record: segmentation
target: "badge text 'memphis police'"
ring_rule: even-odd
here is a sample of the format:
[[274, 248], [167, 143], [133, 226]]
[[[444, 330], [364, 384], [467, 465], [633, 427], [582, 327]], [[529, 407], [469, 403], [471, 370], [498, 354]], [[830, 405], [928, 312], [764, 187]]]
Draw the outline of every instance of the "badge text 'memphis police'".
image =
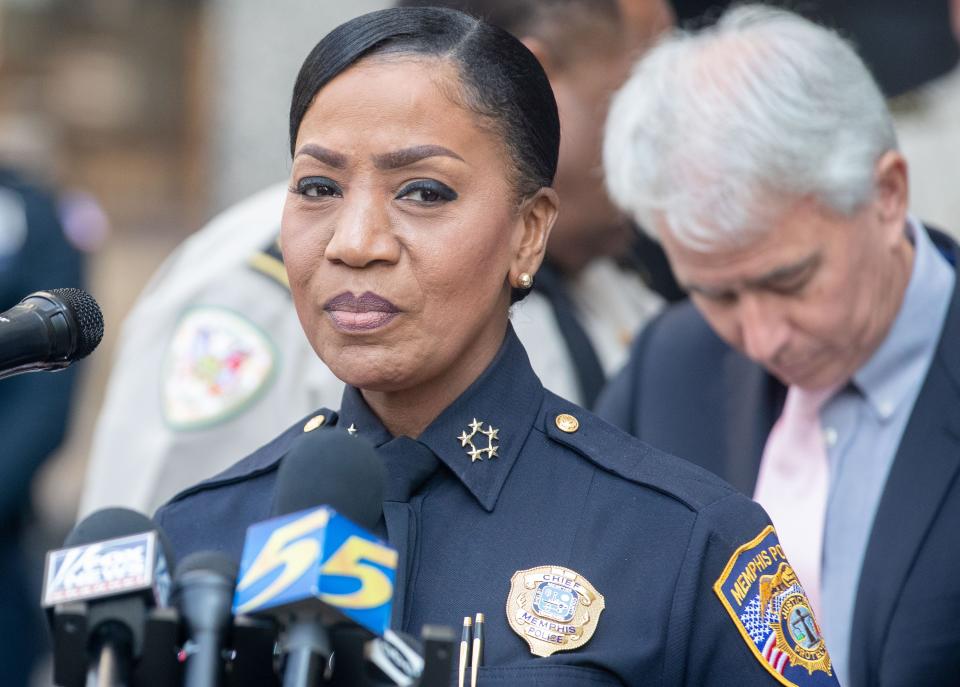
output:
[[759, 551], [754, 556], [746, 565], [742, 573], [734, 580], [729, 592], [740, 607], [749, 592], [750, 588], [756, 580], [758, 576], [768, 568], [775, 565], [779, 561], [787, 561], [780, 543]]

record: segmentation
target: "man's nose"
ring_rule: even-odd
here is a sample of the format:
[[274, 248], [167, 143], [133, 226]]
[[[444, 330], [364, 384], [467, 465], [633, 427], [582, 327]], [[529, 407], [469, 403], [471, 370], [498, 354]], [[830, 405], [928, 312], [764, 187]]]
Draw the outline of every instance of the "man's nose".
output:
[[772, 363], [787, 341], [789, 333], [789, 327], [781, 307], [764, 296], [744, 295], [741, 299], [739, 317], [744, 351], [748, 357], [761, 364]]
[[326, 248], [325, 255], [326, 259], [356, 268], [363, 268], [379, 262], [393, 264], [399, 259], [400, 245], [395, 234], [387, 207], [388, 201], [379, 200], [373, 193], [357, 192], [345, 196], [341, 211], [337, 215], [333, 234]]

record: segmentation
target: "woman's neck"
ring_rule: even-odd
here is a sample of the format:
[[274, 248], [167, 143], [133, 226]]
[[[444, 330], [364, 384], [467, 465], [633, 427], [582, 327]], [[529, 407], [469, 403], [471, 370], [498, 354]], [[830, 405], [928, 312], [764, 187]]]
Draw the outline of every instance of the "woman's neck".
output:
[[464, 351], [443, 373], [411, 388], [398, 391], [377, 391], [361, 389], [361, 393], [366, 403], [393, 436], [408, 436], [415, 439], [484, 372], [493, 360], [505, 338], [507, 320], [502, 329], [493, 332], [484, 340], [478, 340]]

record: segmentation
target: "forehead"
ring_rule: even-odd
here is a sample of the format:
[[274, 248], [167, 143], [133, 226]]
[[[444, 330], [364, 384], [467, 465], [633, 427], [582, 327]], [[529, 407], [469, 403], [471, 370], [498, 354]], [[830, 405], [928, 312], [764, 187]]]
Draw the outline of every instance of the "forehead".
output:
[[330, 145], [337, 143], [340, 151], [350, 155], [351, 149], [388, 150], [408, 145], [412, 142], [440, 144], [455, 150], [501, 147], [499, 137], [482, 124], [479, 117], [460, 102], [460, 81], [456, 66], [447, 59], [401, 55], [367, 57], [341, 73], [320, 90], [304, 117], [297, 134], [297, 147], [310, 140], [324, 140]]
[[741, 244], [730, 244], [709, 248], [692, 248], [678, 241], [668, 228], [661, 226], [660, 236], [675, 273], [681, 282], [701, 286], [730, 286], [757, 279], [778, 269], [801, 263], [817, 252], [831, 250], [842, 236], [858, 231], [856, 218], [843, 218], [823, 211], [812, 201], [802, 201], [787, 205], [784, 210], [771, 214], [769, 224], [762, 230]]

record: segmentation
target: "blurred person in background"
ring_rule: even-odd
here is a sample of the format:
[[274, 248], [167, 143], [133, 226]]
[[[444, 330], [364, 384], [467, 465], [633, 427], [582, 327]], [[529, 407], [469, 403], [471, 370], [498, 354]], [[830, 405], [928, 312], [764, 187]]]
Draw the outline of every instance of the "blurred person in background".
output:
[[[124, 324], [119, 351], [96, 432], [80, 515], [108, 505], [124, 505], [149, 512], [183, 488], [223, 470], [235, 458], [261, 445], [290, 423], [319, 406], [336, 406], [343, 386], [317, 358], [299, 332], [277, 236], [287, 184], [278, 184], [233, 207], [187, 241], [157, 273]], [[445, 6], [479, 15], [522, 38], [544, 65], [559, 102], [562, 132], [557, 184], [563, 207], [548, 249], [548, 262], [535, 279], [531, 295], [514, 310], [512, 321], [521, 339], [527, 343], [534, 368], [550, 390], [590, 406], [608, 375], [622, 364], [633, 335], [661, 304], [662, 298], [644, 282], [644, 277], [669, 297], [676, 291], [662, 252], [654, 241], [634, 242], [635, 233], [605, 197], [600, 159], [601, 133], [610, 94], [623, 80], [632, 61], [672, 22], [670, 7], [662, 0], [437, 0], [424, 4], [402, 0], [401, 5], [427, 4]]]
[[[960, 65], [954, 60], [952, 70], [924, 83], [893, 100], [891, 104], [901, 149], [910, 164], [911, 184], [911, 206], [918, 215], [951, 233], [956, 238], [960, 237], [960, 136]], [[949, 5], [951, 34], [956, 44], [960, 44], [960, 0], [942, 0]]]
[[605, 142], [605, 167], [612, 196], [661, 239], [678, 280], [690, 293], [692, 302], [669, 309], [647, 326], [633, 347], [630, 362], [600, 398], [600, 414], [645, 441], [708, 468], [760, 502], [770, 514], [798, 576], [812, 599], [841, 683], [853, 687], [955, 684], [960, 670], [960, 632], [955, 618], [960, 598], [958, 527], [960, 523], [960, 302], [955, 273], [960, 246], [908, 213], [908, 175], [884, 98], [854, 50], [835, 33], [785, 11], [747, 5], [727, 12], [715, 27], [676, 36], [653, 49], [613, 101]]
[[[77, 365], [52, 373], [28, 373], [0, 380], [0, 434], [4, 438], [0, 462], [0, 638], [0, 682], [11, 687], [26, 687], [46, 644], [38, 601], [40, 593], [38, 567], [27, 553], [27, 529], [32, 524], [31, 485], [41, 465], [53, 454], [65, 437], [76, 381]], [[83, 260], [80, 251], [67, 239], [58, 199], [28, 174], [14, 168], [0, 150], [0, 312], [5, 311], [34, 291], [83, 286]], [[0, 12], [0, 37], [3, 24]], [[0, 79], [4, 68], [0, 63]]]
[[[950, 5], [958, 0], [849, 0], [765, 0], [763, 4], [782, 7], [800, 14], [814, 22], [830, 27], [853, 43], [886, 97], [893, 98], [911, 93], [924, 85], [942, 77], [954, 68], [960, 55], [960, 51], [951, 28]], [[680, 26], [698, 27], [714, 22], [732, 2], [728, 0], [671, 0]]]
[[[71, 366], [62, 371], [24, 374], [0, 380], [0, 434], [3, 438], [3, 449], [0, 461], [0, 636], [0, 672], [3, 684], [13, 687], [27, 685], [32, 668], [44, 644], [38, 601], [40, 592], [39, 577], [23, 553], [25, 527], [31, 520], [31, 483], [39, 468], [62, 442], [66, 432], [78, 366]], [[66, 238], [56, 202], [51, 194], [0, 164], [0, 311], [6, 310], [34, 291], [65, 287], [80, 287], [83, 282], [81, 254]]]

